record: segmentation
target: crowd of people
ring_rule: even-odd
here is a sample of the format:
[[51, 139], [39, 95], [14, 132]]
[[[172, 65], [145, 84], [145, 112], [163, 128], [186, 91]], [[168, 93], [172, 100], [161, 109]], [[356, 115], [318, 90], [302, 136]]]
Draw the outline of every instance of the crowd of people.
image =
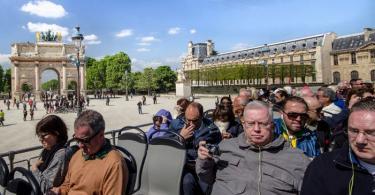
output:
[[[215, 110], [205, 112], [201, 103], [184, 98], [179, 99], [172, 112], [162, 108], [152, 118], [153, 124], [147, 132], [148, 139], [165, 136], [173, 136], [169, 131], [181, 135], [186, 148], [186, 160], [181, 180], [181, 194], [185, 195], [216, 194], [300, 194], [304, 195], [317, 194], [371, 194], [375, 192], [374, 180], [375, 176], [375, 105], [374, 90], [372, 86], [361, 84], [361, 80], [354, 80], [348, 83], [343, 82], [336, 86], [323, 86], [315, 90], [308, 86], [297, 89], [288, 86], [271, 90], [248, 88], [241, 89], [235, 97], [225, 96], [217, 100]], [[33, 173], [39, 182], [43, 193], [56, 194], [82, 193], [91, 194], [125, 194], [128, 177], [128, 169], [121, 155], [104, 136], [105, 123], [101, 114], [92, 110], [86, 110], [75, 120], [73, 138], [78, 144], [77, 153], [67, 147], [67, 128], [62, 119], [54, 115], [47, 115], [37, 124], [36, 133], [44, 148], [39, 159], [32, 166]]]

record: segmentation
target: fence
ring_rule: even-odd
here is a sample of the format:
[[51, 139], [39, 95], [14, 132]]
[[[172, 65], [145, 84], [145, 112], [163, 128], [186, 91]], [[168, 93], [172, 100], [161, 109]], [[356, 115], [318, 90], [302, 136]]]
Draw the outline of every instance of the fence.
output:
[[[40, 156], [34, 156], [27, 159], [23, 159], [18, 161], [14, 161], [16, 156], [16, 155], [34, 151], [42, 149], [42, 146], [33, 146], [35, 147], [31, 147], [18, 150], [1, 153], [0, 156], [1, 158], [8, 157], [9, 165], [10, 170], [13, 170], [15, 164], [26, 162], [27, 164], [27, 169], [30, 169], [31, 165], [31, 160], [38, 158]], [[113, 145], [116, 145], [116, 138], [118, 138], [118, 133], [123, 129], [121, 128], [122, 129], [113, 130], [106, 132], [105, 133], [106, 136], [110, 135], [110, 139]], [[139, 128], [152, 125], [154, 123], [147, 123], [142, 125], [134, 126]]]

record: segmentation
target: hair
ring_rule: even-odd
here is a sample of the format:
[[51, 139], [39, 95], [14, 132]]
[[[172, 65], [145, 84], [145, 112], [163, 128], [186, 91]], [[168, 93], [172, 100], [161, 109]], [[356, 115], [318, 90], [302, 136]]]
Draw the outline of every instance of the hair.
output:
[[321, 87], [318, 90], [318, 91], [322, 91], [324, 96], [329, 98], [329, 100], [330, 102], [334, 102], [336, 99], [336, 95], [335, 91], [330, 88], [326, 87]]
[[241, 93], [245, 93], [248, 97], [251, 97], [252, 92], [249, 90], [245, 88], [240, 88], [239, 92], [239, 96]]
[[281, 105], [282, 110], [285, 110], [285, 107], [288, 102], [295, 102], [303, 104], [305, 107], [306, 111], [308, 110], [308, 106], [306, 102], [303, 98], [296, 96], [290, 96], [285, 99], [283, 101]]
[[225, 116], [227, 117], [228, 121], [234, 121], [235, 117], [233, 112], [231, 108], [230, 107], [226, 107], [222, 105], [218, 105], [215, 110], [213, 114], [213, 121], [215, 121], [219, 119], [220, 117]]
[[244, 107], [244, 112], [243, 117], [246, 118], [247, 114], [247, 110], [265, 109], [267, 109], [268, 113], [269, 119], [270, 120], [272, 121], [273, 117], [273, 114], [272, 107], [271, 107], [266, 103], [262, 101], [256, 100], [254, 100], [247, 104], [245, 108]]
[[346, 106], [348, 106], [351, 98], [352, 98], [353, 95], [355, 95], [359, 97], [363, 97], [364, 93], [369, 93], [373, 95], [374, 94], [374, 90], [373, 89], [363, 88], [353, 88], [355, 89], [350, 89], [346, 97]]
[[177, 100], [177, 104], [180, 108], [180, 110], [183, 114], [190, 103], [191, 103], [188, 99], [184, 98], [179, 98], [181, 99]]
[[221, 98], [220, 103], [221, 105], [224, 100], [228, 100], [232, 106], [232, 102], [231, 98], [227, 97], [229, 96], [225, 96]]
[[200, 116], [201, 117], [203, 117], [203, 107], [200, 103], [196, 102], [191, 102], [193, 103], [190, 103], [186, 109], [190, 107], [198, 109]]
[[102, 115], [98, 112], [93, 110], [86, 110], [80, 114], [77, 118], [74, 123], [74, 128], [77, 129], [80, 127], [85, 126], [86, 126], [90, 127], [91, 131], [92, 134], [96, 133], [100, 131], [104, 131], [105, 127], [105, 122]]
[[289, 94], [284, 90], [280, 90], [275, 93], [281, 94], [280, 95], [281, 97], [285, 97], [285, 98], [289, 96]]
[[354, 112], [358, 111], [362, 111], [375, 112], [375, 97], [367, 97], [354, 104], [351, 109], [350, 112], [349, 116]]
[[49, 133], [54, 135], [57, 136], [57, 143], [66, 143], [68, 139], [67, 131], [67, 127], [63, 120], [58, 116], [56, 115], [48, 115], [42, 119], [37, 123], [36, 128], [36, 135], [38, 136], [42, 134], [43, 133]]
[[353, 86], [355, 82], [359, 81], [357, 80], [363, 80], [359, 78], [357, 79], [351, 79], [349, 83], [350, 83], [351, 86]]

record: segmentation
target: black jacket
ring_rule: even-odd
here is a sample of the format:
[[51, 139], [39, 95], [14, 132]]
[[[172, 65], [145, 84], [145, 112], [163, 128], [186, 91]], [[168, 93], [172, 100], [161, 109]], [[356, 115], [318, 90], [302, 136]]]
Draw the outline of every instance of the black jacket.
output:
[[354, 168], [354, 185], [352, 191], [352, 195], [360, 195], [375, 194], [375, 180], [371, 174], [364, 168], [360, 166], [353, 152], [349, 152], [349, 147], [347, 143], [341, 148], [330, 153], [325, 153], [315, 158], [308, 167], [305, 173], [301, 193], [301, 195], [345, 195], [349, 194], [349, 185], [352, 175], [352, 164], [348, 154], [351, 154]]

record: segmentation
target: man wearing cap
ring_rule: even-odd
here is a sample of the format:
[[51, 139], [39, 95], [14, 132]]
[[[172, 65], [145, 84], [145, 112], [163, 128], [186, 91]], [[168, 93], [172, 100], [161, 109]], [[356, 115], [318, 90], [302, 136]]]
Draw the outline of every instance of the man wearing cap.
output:
[[310, 131], [309, 129], [305, 128], [305, 124], [309, 118], [308, 112], [308, 107], [305, 101], [300, 97], [294, 96], [290, 96], [284, 100], [281, 106], [281, 118], [279, 118], [274, 120], [276, 126], [275, 131], [276, 136], [281, 135], [288, 141], [289, 141], [292, 147], [301, 149], [309, 157], [314, 157], [320, 155], [320, 149], [319, 145], [317, 141], [317, 137], [316, 132]]
[[73, 155], [70, 161], [68, 171], [64, 181], [60, 187], [51, 189], [56, 194], [124, 194], [127, 185], [128, 175], [128, 170], [123, 157], [117, 150], [112, 147], [109, 140], [104, 138], [105, 122], [101, 114], [92, 110], [86, 110], [79, 115], [74, 124], [74, 132], [73, 139], [77, 142], [80, 149]]

